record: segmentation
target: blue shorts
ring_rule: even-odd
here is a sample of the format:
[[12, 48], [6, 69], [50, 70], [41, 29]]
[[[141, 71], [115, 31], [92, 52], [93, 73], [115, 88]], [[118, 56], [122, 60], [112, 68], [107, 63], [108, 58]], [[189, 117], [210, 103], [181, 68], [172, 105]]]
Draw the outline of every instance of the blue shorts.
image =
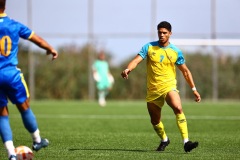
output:
[[0, 107], [2, 107], [7, 106], [8, 100], [8, 99], [14, 104], [21, 104], [26, 101], [26, 100], [29, 96], [29, 92], [24, 78], [23, 75], [19, 69], [14, 66], [10, 67], [8, 67], [6, 68], [0, 69]]

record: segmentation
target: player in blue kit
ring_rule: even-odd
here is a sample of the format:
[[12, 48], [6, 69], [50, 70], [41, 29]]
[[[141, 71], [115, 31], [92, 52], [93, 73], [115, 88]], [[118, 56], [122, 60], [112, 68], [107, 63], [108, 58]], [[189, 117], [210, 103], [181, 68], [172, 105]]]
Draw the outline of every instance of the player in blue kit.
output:
[[5, 8], [6, 0], [0, 0], [0, 133], [2, 141], [7, 151], [9, 160], [16, 160], [16, 154], [14, 150], [15, 148], [13, 142], [12, 131], [9, 122], [9, 114], [7, 105], [8, 103], [8, 99], [14, 104], [16, 105], [21, 115], [23, 123], [25, 127], [31, 135], [33, 140], [33, 144], [32, 149], [36, 151], [40, 150], [42, 148], [47, 147], [49, 143], [47, 139], [41, 138], [40, 133], [37, 122], [35, 116], [30, 107], [29, 100], [30, 95], [29, 94], [27, 86], [22, 73], [17, 67], [18, 63], [18, 44], [20, 38], [26, 39], [32, 42], [46, 51], [46, 53], [52, 55], [52, 60], [57, 59], [58, 55], [57, 51], [52, 47], [44, 40], [23, 24], [9, 18], [5, 12]]

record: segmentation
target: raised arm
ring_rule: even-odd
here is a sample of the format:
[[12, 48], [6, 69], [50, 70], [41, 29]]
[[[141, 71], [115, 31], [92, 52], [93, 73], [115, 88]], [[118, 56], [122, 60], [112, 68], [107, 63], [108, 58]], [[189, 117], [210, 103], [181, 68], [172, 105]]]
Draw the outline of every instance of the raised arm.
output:
[[128, 76], [131, 71], [137, 67], [137, 65], [144, 59], [139, 55], [137, 55], [128, 65], [126, 69], [123, 71], [122, 71], [121, 75], [124, 79], [128, 79]]
[[42, 38], [39, 36], [35, 34], [33, 34], [31, 38], [29, 40], [41, 48], [46, 50], [46, 53], [47, 55], [52, 54], [52, 60], [56, 59], [58, 56], [58, 55], [57, 51]]
[[187, 64], [183, 64], [181, 65], [177, 65], [178, 67], [181, 71], [184, 77], [188, 84], [192, 89], [193, 93], [195, 97], [195, 101], [198, 102], [202, 101], [201, 100], [201, 97], [196, 88], [194, 83], [192, 75], [190, 71], [186, 65]]

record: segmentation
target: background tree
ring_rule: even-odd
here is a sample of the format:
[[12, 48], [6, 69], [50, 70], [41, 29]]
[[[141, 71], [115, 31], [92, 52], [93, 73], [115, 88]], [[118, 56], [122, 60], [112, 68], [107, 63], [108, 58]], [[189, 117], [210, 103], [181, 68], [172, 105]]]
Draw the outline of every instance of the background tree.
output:
[[[51, 62], [50, 58], [46, 57], [46, 55], [38, 51], [34, 51], [35, 61], [35, 83], [36, 87], [35, 92], [36, 99], [88, 99], [88, 88], [89, 78], [88, 80], [89, 65], [88, 44], [80, 47], [75, 45], [62, 46], [58, 49], [59, 53], [59, 58], [55, 61]], [[146, 93], [146, 61], [141, 62], [135, 70], [131, 73], [128, 80], [124, 80], [119, 74], [124, 70], [132, 57], [129, 57], [128, 59], [118, 66], [110, 64], [110, 69], [115, 79], [114, 87], [108, 97], [110, 99], [145, 99]], [[238, 85], [240, 81], [240, 56], [220, 55], [218, 61], [219, 99], [240, 99], [240, 86]], [[186, 62], [192, 73], [197, 87], [203, 99], [211, 99], [212, 95], [212, 58], [211, 53], [206, 54], [199, 51], [194, 53], [185, 53]], [[28, 84], [28, 48], [20, 43], [19, 50], [19, 68], [21, 68]], [[185, 83], [186, 91], [184, 97], [187, 99], [192, 99], [192, 91]], [[106, 52], [107, 60], [111, 63], [111, 53]], [[178, 82], [181, 82], [182, 75], [177, 69], [178, 78]], [[98, 51], [92, 46], [93, 55], [97, 55]], [[181, 89], [181, 83], [178, 83], [179, 89]]]

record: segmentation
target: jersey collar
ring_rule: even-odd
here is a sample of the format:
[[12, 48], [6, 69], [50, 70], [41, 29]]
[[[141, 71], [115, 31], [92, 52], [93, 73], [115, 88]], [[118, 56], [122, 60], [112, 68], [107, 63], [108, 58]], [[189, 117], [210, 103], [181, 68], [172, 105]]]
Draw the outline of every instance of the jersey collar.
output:
[[171, 44], [169, 41], [169, 44], [165, 47], [161, 47], [159, 48], [165, 49], [170, 48]]
[[2, 13], [1, 12], [0, 17], [6, 17], [8, 15], [6, 13]]

